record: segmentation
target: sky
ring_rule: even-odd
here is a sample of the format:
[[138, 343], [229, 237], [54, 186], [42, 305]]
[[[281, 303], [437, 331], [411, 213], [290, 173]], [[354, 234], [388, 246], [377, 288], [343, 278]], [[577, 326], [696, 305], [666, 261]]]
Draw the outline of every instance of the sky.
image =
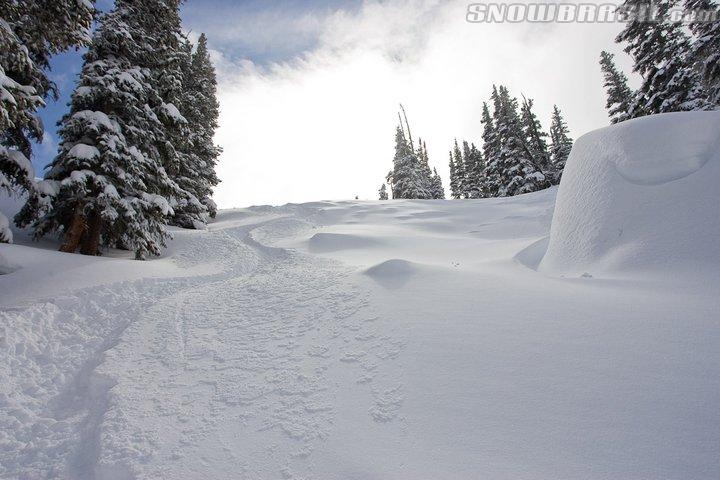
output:
[[[221, 118], [216, 140], [224, 149], [217, 168], [221, 183], [215, 190], [215, 200], [221, 208], [333, 199], [374, 199], [393, 161], [395, 127], [400, 102], [407, 111], [413, 136], [427, 142], [431, 166], [437, 167], [448, 189], [448, 152], [455, 139], [480, 143], [482, 103], [488, 100], [493, 84], [505, 84], [516, 97], [523, 95], [534, 100], [537, 113], [547, 129], [553, 104], [562, 109], [574, 137], [609, 124], [604, 108], [605, 98], [598, 61], [601, 49], [615, 53], [617, 62], [629, 75], [632, 63], [613, 40], [623, 25], [618, 23], [479, 23], [466, 22], [468, 2], [453, 0], [240, 0], [186, 0], [182, 10], [184, 27], [193, 39], [205, 31], [217, 71]], [[81, 65], [80, 51], [55, 57], [51, 71], [62, 96], [41, 113], [48, 134], [36, 151], [34, 163], [40, 169], [51, 160], [57, 148], [56, 122], [62, 117]], [[101, 0], [98, 4], [103, 10], [111, 7], [111, 0]]]

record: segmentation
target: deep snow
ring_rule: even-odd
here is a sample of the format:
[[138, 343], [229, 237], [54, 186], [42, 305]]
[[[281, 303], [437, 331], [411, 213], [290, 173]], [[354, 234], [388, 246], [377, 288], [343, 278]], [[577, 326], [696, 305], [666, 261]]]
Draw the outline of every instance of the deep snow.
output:
[[[213, 478], [422, 479], [716, 479], [720, 474], [720, 281], [710, 268], [662, 269], [662, 262], [629, 263], [625, 269], [610, 268], [602, 255], [563, 271], [538, 268], [548, 248], [556, 189], [513, 198], [463, 201], [326, 202], [222, 211], [207, 231], [178, 231], [164, 258], [137, 263], [116, 252], [97, 259], [54, 252], [52, 242], [27, 247], [24, 233], [14, 232], [19, 245], [0, 245], [0, 252], [18, 269], [0, 278], [0, 478], [137, 479]], [[694, 175], [717, 175], [705, 166], [687, 176], [652, 188], [676, 189]], [[624, 205], [662, 219], [665, 203], [652, 206]], [[573, 154], [567, 172], [572, 176], [588, 158]], [[562, 185], [559, 199], [582, 198]], [[608, 182], [623, 195], [636, 188]], [[674, 230], [655, 221], [661, 232]]]

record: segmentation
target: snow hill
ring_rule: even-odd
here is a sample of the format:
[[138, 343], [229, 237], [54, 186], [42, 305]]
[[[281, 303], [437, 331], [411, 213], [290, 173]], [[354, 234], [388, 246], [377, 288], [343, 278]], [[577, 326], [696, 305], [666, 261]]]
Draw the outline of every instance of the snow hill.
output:
[[[324, 202], [222, 211], [206, 231], [178, 231], [164, 258], [137, 263], [118, 251], [99, 259], [58, 253], [51, 241], [30, 246], [25, 232], [14, 232], [19, 245], [0, 245], [14, 272], [0, 276], [0, 478], [120, 479], [237, 478], [266, 479], [472, 479], [716, 479], [720, 473], [720, 297], [720, 280], [707, 269], [696, 269], [684, 236], [665, 221], [666, 204], [651, 208], [664, 192], [699, 208], [708, 191], [683, 187], [695, 175], [716, 176], [713, 157], [681, 179], [675, 167], [659, 165], [649, 186], [644, 166], [636, 176], [632, 164], [645, 158], [660, 162], [651, 142], [634, 144], [627, 131], [662, 128], [656, 137], [674, 136], [670, 129], [687, 120], [691, 125], [676, 141], [692, 143], [697, 159], [710, 150], [694, 116], [651, 118], [596, 132], [579, 141], [560, 188], [512, 198], [459, 201]], [[625, 231], [613, 248], [627, 239], [644, 247], [622, 261], [608, 249], [579, 248], [599, 236], [585, 235], [581, 221], [597, 229], [615, 227], [616, 208], [629, 213]], [[610, 145], [629, 162], [621, 177], [595, 158], [598, 151], [610, 162]], [[686, 210], [683, 224], [702, 232], [705, 210]], [[597, 203], [570, 185], [614, 192], [614, 197]], [[640, 241], [653, 227], [675, 239], [655, 249], [656, 236]], [[566, 214], [573, 199], [585, 199], [583, 215]], [[598, 183], [583, 180], [584, 170], [598, 173]], [[708, 264], [717, 260], [716, 251], [707, 247]], [[693, 247], [707, 246], [695, 233]], [[718, 177], [698, 181], [718, 186]], [[568, 230], [579, 244], [566, 240]]]
[[632, 120], [592, 132], [578, 139], [568, 161], [560, 189], [547, 253], [540, 264], [541, 271], [555, 274], [591, 272], [595, 274], [611, 275], [655, 272], [661, 275], [678, 275], [688, 271], [694, 274], [701, 270], [718, 278], [720, 270], [720, 111], [672, 113]]

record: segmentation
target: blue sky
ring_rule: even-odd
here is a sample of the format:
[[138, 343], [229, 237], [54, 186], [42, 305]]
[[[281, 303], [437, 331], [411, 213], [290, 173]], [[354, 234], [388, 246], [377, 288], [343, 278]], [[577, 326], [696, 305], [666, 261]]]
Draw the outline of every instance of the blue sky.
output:
[[[317, 30], [311, 25], [295, 24], [287, 21], [307, 17], [320, 18], [337, 10], [356, 11], [362, 1], [355, 0], [187, 0], [182, 7], [183, 26], [188, 32], [195, 33], [206, 32], [209, 36], [210, 46], [232, 61], [247, 59], [258, 65], [266, 65], [276, 62], [288, 61], [315, 47], [317, 40]], [[39, 113], [46, 130], [46, 139], [34, 149], [33, 163], [40, 177], [43, 168], [52, 160], [57, 150], [57, 123], [68, 110], [68, 104], [77, 76], [81, 69], [83, 50], [66, 52], [52, 58], [50, 76], [58, 86], [59, 100], [48, 99], [47, 106]], [[113, 4], [113, 0], [97, 0], [96, 7], [101, 11], [109, 11]], [[261, 35], [257, 28], [247, 28], [251, 25], [260, 26]], [[297, 25], [293, 28], [281, 28], [289, 25]], [[272, 28], [272, 24], [279, 25], [280, 29]]]

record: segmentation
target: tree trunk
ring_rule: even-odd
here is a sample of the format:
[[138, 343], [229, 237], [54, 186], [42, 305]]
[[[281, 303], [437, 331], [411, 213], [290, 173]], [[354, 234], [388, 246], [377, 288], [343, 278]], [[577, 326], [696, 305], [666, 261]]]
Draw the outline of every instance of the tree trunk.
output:
[[60, 246], [59, 251], [67, 253], [74, 253], [77, 249], [84, 233], [87, 227], [83, 213], [83, 205], [79, 202], [75, 210], [70, 227], [65, 236], [65, 242]]
[[90, 255], [94, 256], [100, 254], [99, 246], [102, 223], [102, 219], [100, 214], [97, 210], [93, 210], [89, 217], [89, 223], [80, 248], [80, 253], [84, 255]]

